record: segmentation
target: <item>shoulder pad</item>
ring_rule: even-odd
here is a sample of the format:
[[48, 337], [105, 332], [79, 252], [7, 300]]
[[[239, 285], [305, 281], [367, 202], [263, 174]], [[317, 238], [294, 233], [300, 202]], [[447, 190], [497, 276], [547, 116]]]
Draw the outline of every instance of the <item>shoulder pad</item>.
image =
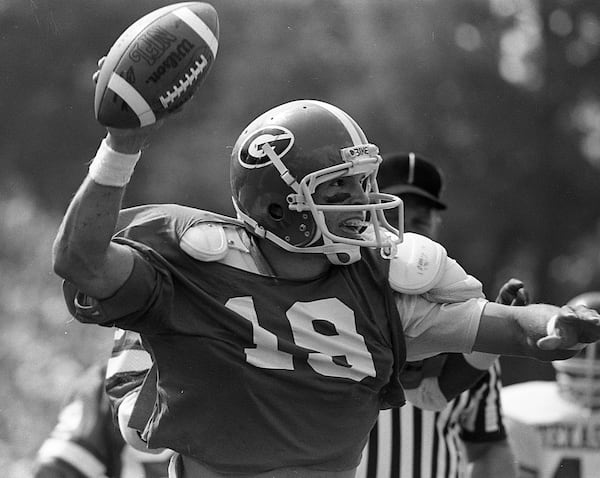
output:
[[397, 254], [390, 260], [389, 283], [394, 290], [405, 294], [419, 295], [433, 288], [443, 275], [445, 262], [448, 256], [444, 247], [428, 238], [414, 233], [404, 233], [403, 242], [397, 246]]
[[182, 250], [195, 259], [206, 262], [218, 261], [224, 258], [227, 254], [230, 248], [239, 249], [245, 249], [245, 246], [233, 227], [227, 225], [227, 224], [211, 222], [202, 222], [194, 225], [187, 230], [180, 239], [180, 246]]

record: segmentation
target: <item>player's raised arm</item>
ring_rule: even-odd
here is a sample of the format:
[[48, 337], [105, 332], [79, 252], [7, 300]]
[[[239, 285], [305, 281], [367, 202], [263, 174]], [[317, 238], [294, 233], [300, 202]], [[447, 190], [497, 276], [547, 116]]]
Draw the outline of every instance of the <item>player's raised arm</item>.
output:
[[111, 242], [118, 216], [125, 187], [131, 176], [135, 165], [140, 156], [140, 150], [147, 143], [150, 133], [158, 126], [154, 126], [129, 130], [109, 130], [89, 168], [89, 172], [70, 204], [61, 224], [53, 248], [53, 265], [56, 273], [75, 285], [83, 292], [93, 297], [100, 298], [108, 297], [122, 285], [130, 274], [133, 264], [133, 257], [130, 249]]
[[[143, 148], [164, 118], [179, 111], [192, 96], [211, 70], [218, 50], [219, 27], [217, 11], [210, 5], [202, 2], [190, 2], [163, 7], [144, 16], [128, 27], [114, 43], [107, 54], [99, 63], [99, 69], [93, 77], [96, 84], [94, 105], [96, 120], [108, 128], [108, 135], [102, 142], [90, 166], [89, 173], [70, 204], [55, 241], [53, 251], [55, 272], [76, 286], [81, 292], [98, 299], [109, 297], [126, 281], [133, 267], [133, 254], [130, 249], [111, 242], [121, 205], [123, 193]], [[139, 44], [151, 43], [157, 31], [171, 39], [151, 52], [145, 51]], [[168, 62], [168, 69], [160, 62]]]

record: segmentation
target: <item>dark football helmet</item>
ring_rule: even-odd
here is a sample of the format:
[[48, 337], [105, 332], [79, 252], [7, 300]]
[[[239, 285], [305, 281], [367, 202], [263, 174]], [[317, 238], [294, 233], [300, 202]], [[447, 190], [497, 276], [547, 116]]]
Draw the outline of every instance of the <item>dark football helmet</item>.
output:
[[[394, 255], [396, 245], [402, 241], [402, 231], [394, 228], [385, 219], [383, 209], [398, 208], [399, 224], [402, 224], [402, 201], [396, 196], [379, 192], [376, 176], [381, 159], [377, 146], [370, 144], [360, 127], [350, 116], [335, 106], [315, 100], [297, 100], [278, 106], [266, 112], [250, 123], [237, 140], [232, 151], [230, 174], [233, 200], [238, 216], [254, 235], [268, 239], [285, 250], [304, 253], [323, 253], [335, 264], [348, 264], [360, 259], [360, 247], [380, 248], [383, 257]], [[325, 182], [353, 175], [361, 175], [368, 204], [317, 204], [313, 196], [317, 187]], [[357, 227], [358, 237], [345, 237], [331, 232], [326, 223], [325, 213], [332, 211], [352, 211], [354, 216], [360, 211], [362, 220], [353, 220], [352, 227]]]
[[[600, 409], [600, 349], [596, 343], [591, 343], [572, 358], [565, 360], [553, 362], [556, 373], [556, 378], [560, 394], [567, 400], [591, 409]], [[571, 299], [567, 305], [573, 306], [582, 305], [600, 312], [600, 292], [586, 292]]]

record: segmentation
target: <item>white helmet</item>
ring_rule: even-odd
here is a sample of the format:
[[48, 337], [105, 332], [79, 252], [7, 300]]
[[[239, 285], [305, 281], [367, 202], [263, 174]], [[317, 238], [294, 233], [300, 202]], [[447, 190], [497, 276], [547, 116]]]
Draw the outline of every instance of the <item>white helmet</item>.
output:
[[[566, 360], [554, 361], [553, 365], [556, 371], [556, 379], [559, 389], [559, 393], [567, 400], [587, 408], [594, 409], [600, 408], [600, 349], [596, 343], [590, 343], [574, 357]], [[586, 292], [571, 299], [567, 305], [572, 306], [582, 305], [600, 312], [600, 292]]]

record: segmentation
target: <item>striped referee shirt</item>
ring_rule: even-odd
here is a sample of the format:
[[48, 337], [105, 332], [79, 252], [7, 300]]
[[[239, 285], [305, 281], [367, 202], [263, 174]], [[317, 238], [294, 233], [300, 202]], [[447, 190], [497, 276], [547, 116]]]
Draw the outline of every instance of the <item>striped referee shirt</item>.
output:
[[501, 387], [499, 363], [497, 361], [487, 374], [472, 388], [450, 402], [444, 410], [437, 412], [420, 410], [409, 403], [402, 407], [381, 411], [378, 421], [372, 431], [355, 478], [465, 478], [468, 464], [462, 441], [483, 442], [506, 440], [506, 434], [501, 414], [500, 396], [499, 392]]

